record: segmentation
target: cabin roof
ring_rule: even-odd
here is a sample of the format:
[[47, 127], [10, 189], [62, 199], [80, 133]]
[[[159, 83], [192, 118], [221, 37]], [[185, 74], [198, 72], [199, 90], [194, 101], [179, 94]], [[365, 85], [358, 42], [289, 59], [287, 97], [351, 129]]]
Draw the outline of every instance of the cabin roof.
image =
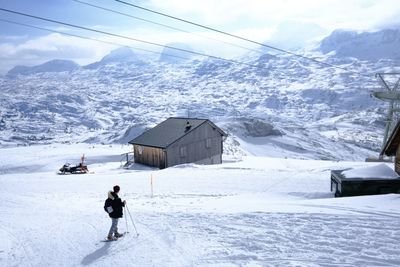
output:
[[400, 143], [400, 121], [398, 121], [389, 138], [388, 138], [386, 143], [381, 152], [381, 155], [385, 154], [387, 156], [394, 156], [396, 153], [396, 151]]
[[129, 144], [133, 144], [154, 147], [162, 148], [166, 148], [184, 136], [193, 131], [198, 127], [204, 123], [208, 123], [215, 129], [220, 132], [224, 136], [228, 135], [213, 123], [207, 119], [187, 118], [175, 117], [171, 117], [157, 125], [153, 128], [143, 133], [129, 142]]

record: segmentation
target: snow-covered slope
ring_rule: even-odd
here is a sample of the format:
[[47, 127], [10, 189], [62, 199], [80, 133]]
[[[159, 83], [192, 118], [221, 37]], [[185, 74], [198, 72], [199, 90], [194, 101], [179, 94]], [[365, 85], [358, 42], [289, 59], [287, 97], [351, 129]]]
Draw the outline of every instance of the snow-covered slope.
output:
[[[225, 146], [225, 153], [320, 159], [363, 159], [368, 156], [377, 155], [381, 145], [386, 104], [370, 97], [371, 87], [378, 87], [373, 73], [399, 70], [395, 61], [383, 60], [378, 62], [360, 61], [354, 58], [334, 57], [308, 52], [310, 56], [353, 71], [353, 73], [326, 67], [288, 55], [252, 55], [245, 59], [250, 64], [257, 66], [239, 65], [210, 59], [196, 60], [174, 64], [163, 64], [157, 61], [135, 61], [135, 55], [125, 48], [108, 56], [88, 68], [82, 68], [67, 72], [44, 72], [10, 78], [0, 78], [0, 146], [22, 144], [87, 142], [96, 143], [125, 143], [148, 128], [171, 116], [185, 116], [209, 118], [230, 134]], [[122, 58], [134, 59], [126, 61], [119, 60], [122, 53]]]
[[[0, 221], [0, 266], [241, 266], [400, 266], [398, 234], [400, 230], [400, 198], [396, 194], [342, 198], [334, 198], [330, 190], [329, 170], [353, 167], [371, 167], [378, 163], [340, 162], [278, 159], [257, 157], [245, 157], [240, 161], [224, 157], [224, 164], [210, 166], [184, 165], [162, 170], [151, 169], [135, 166], [130, 171], [120, 168], [119, 155], [129, 147], [117, 145], [107, 146], [81, 144], [77, 145], [55, 145], [9, 148], [0, 148]], [[103, 209], [107, 193], [117, 183], [121, 188], [120, 196], [127, 201], [129, 211], [140, 237], [138, 237], [128, 212], [119, 222], [119, 232], [130, 231], [127, 235], [116, 242], [104, 243], [111, 221]], [[90, 175], [56, 175], [56, 170], [66, 161], [76, 163], [81, 153], [86, 153]], [[153, 196], [151, 195], [150, 180], [153, 176]]]

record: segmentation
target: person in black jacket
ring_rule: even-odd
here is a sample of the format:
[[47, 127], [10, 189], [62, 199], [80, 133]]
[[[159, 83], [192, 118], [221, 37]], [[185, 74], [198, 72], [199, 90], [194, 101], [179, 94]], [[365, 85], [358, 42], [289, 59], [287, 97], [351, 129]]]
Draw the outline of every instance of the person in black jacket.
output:
[[[108, 193], [108, 197], [105, 203], [104, 210], [108, 213], [110, 218], [111, 218], [112, 222], [107, 238], [109, 240], [113, 240], [113, 238], [117, 238], [121, 237], [123, 235], [119, 233], [118, 232], [118, 219], [123, 217], [123, 207], [124, 207], [126, 203], [125, 199], [123, 202], [119, 197], [118, 194], [120, 190], [120, 188], [117, 184], [113, 187], [113, 191], [109, 191]], [[113, 236], [114, 233], [114, 237]]]

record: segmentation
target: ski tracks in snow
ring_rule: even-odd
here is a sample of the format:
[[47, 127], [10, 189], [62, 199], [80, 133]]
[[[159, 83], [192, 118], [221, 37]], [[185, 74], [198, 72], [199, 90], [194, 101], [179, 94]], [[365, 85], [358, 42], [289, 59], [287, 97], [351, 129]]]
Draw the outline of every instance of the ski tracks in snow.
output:
[[[160, 262], [146, 262], [153, 267], [160, 263], [163, 266], [210, 266], [233, 265], [244, 266], [248, 265], [295, 266], [398, 266], [400, 262], [398, 254], [400, 247], [397, 241], [397, 235], [400, 230], [400, 220], [381, 217], [320, 214], [266, 213], [257, 212], [241, 214], [212, 214], [165, 213], [143, 216], [142, 220], [149, 224], [145, 235], [150, 234], [149, 242], [144, 245], [148, 249], [149, 243], [153, 243], [151, 249], [158, 250], [157, 260], [164, 259]], [[170, 262], [171, 258], [182, 258], [177, 262]], [[151, 222], [154, 218], [157, 222]]]
[[[2, 241], [0, 247], [0, 265], [5, 266], [21, 266], [27, 263], [24, 261], [31, 256], [31, 253], [25, 248], [26, 244], [15, 236], [11, 231], [7, 230], [5, 226], [0, 226], [0, 236], [2, 237]], [[29, 266], [33, 266], [31, 263]]]
[[[140, 266], [193, 266], [193, 260], [196, 259], [196, 250], [193, 250], [193, 246], [197, 243], [189, 233], [183, 233], [178, 230], [180, 227], [180, 223], [175, 220], [166, 220], [158, 213], [153, 214], [143, 214], [136, 219], [140, 222], [138, 229], [140, 232], [140, 236], [130, 252], [131, 254], [136, 255], [135, 260], [131, 263]], [[139, 261], [138, 260], [139, 255], [145, 255], [147, 256]]]
[[[111, 264], [119, 266], [193, 266], [193, 261], [196, 257], [191, 249], [193, 241], [189, 239], [183, 240], [181, 235], [177, 235], [175, 230], [176, 228], [175, 221], [172, 222], [164, 220], [157, 215], [145, 214], [138, 217], [134, 213], [137, 229], [140, 235], [137, 237], [135, 231], [129, 221], [129, 233], [126, 233], [124, 237], [114, 242], [97, 242], [95, 250], [85, 256], [80, 263], [83, 265], [107, 266]], [[120, 222], [120, 228], [126, 229], [122, 219]], [[190, 245], [186, 246], [189, 241]]]

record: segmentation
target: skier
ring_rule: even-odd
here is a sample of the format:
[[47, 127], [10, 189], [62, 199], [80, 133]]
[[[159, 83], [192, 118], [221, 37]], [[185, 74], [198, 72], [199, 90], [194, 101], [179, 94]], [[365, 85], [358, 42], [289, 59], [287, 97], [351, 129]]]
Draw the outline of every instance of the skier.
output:
[[[112, 222], [107, 238], [107, 240], [113, 240], [115, 239], [123, 236], [123, 234], [118, 233], [118, 219], [123, 217], [123, 206], [124, 208], [126, 203], [125, 199], [123, 202], [119, 197], [118, 194], [120, 190], [120, 188], [117, 184], [113, 187], [113, 191], [109, 191], [107, 200], [105, 202], [104, 208], [105, 210], [109, 215], [112, 221]], [[114, 238], [113, 236], [114, 233]]]

